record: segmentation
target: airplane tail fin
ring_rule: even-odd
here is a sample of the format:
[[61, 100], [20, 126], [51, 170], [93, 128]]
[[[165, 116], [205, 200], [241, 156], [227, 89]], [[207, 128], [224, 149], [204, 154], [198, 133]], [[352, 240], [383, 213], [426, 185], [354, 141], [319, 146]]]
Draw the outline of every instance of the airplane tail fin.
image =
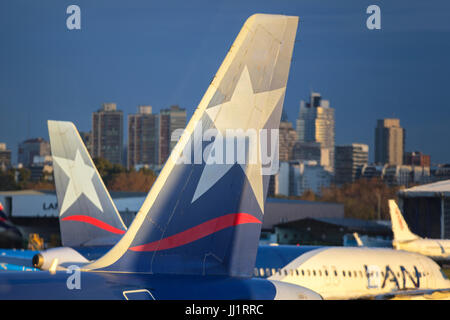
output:
[[54, 169], [54, 176], [59, 209], [59, 217], [62, 245], [71, 247], [78, 246], [114, 245], [125, 232], [126, 228], [79, 134], [74, 124], [70, 122], [49, 120], [48, 125]]
[[364, 245], [357, 232], [354, 232], [353, 235], [355, 239], [357, 244], [359, 247], [363, 247]]
[[[151, 189], [143, 205], [126, 233], [116, 246], [99, 259], [84, 268], [88, 270], [105, 270], [121, 272], [142, 272], [165, 274], [225, 275], [243, 277], [250, 277], [253, 273], [264, 211], [264, 202], [272, 167], [279, 160], [273, 156], [269, 166], [260, 159], [267, 145], [263, 140], [265, 133], [274, 133], [277, 142], [269, 141], [269, 149], [274, 153], [278, 148], [278, 131], [298, 21], [298, 17], [275, 15], [255, 14], [247, 20], [233, 44], [161, 172]], [[230, 133], [236, 135], [237, 140], [230, 139]], [[242, 158], [236, 159], [240, 152], [244, 153]], [[249, 160], [256, 150], [257, 157]], [[268, 173], [262, 174], [266, 168]]]
[[394, 200], [388, 200], [390, 216], [391, 216], [392, 229], [394, 236], [394, 241], [401, 242], [414, 240], [420, 238], [411, 232], [398, 206]]

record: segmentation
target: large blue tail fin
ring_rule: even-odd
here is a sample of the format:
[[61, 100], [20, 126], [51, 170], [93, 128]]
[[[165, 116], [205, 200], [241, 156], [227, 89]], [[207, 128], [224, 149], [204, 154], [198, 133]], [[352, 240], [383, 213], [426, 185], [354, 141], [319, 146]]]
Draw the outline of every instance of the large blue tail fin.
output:
[[183, 274], [251, 276], [255, 261], [263, 217], [270, 170], [264, 175], [267, 163], [262, 158], [265, 149], [270, 149], [271, 155], [278, 147], [278, 140], [269, 142], [264, 140], [264, 128], [278, 138], [277, 131], [280, 120], [298, 21], [297, 17], [258, 14], [250, 17], [244, 25], [185, 130], [148, 195], [143, 205], [123, 238], [105, 255], [84, 268], [91, 270]]
[[73, 247], [80, 246], [109, 245], [115, 244], [125, 232], [126, 228], [89, 154], [74, 124], [70, 122], [49, 120], [48, 124], [49, 134], [54, 167], [54, 176], [59, 208], [59, 217], [62, 245]]

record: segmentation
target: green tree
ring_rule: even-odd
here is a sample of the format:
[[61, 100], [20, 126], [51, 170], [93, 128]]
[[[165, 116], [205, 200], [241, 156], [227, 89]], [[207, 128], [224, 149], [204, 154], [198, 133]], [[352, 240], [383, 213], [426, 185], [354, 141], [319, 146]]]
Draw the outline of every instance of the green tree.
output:
[[389, 219], [388, 199], [397, 199], [397, 193], [401, 187], [396, 186], [390, 187], [379, 178], [374, 178], [369, 180], [365, 179], [361, 179], [349, 184], [345, 184], [340, 187], [333, 185], [327, 188], [322, 188], [322, 195], [320, 198], [321, 201], [331, 202], [335, 202], [344, 204], [345, 216], [348, 217], [366, 219], [378, 219], [378, 210], [380, 213], [380, 219]]
[[107, 186], [114, 180], [115, 176], [116, 176], [121, 173], [126, 173], [127, 171], [125, 167], [119, 164], [113, 164], [106, 159], [102, 158], [94, 158], [93, 160], [96, 167], [106, 186]]
[[5, 171], [0, 171], [0, 190], [5, 191], [18, 189], [18, 186], [15, 181], [15, 171], [14, 169], [10, 169]]

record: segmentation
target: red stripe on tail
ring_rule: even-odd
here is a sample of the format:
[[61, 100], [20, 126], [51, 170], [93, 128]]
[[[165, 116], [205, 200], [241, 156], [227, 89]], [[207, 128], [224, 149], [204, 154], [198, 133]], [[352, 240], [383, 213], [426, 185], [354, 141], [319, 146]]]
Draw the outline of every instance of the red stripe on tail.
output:
[[234, 214], [230, 214], [213, 219], [196, 226], [174, 235], [163, 239], [146, 244], [129, 248], [133, 251], [156, 251], [169, 249], [181, 246], [192, 242], [229, 227], [251, 223], [257, 223], [261, 224], [261, 221], [249, 214], [245, 213], [238, 213]]
[[102, 221], [92, 217], [84, 215], [72, 215], [74, 216], [69, 216], [62, 219], [64, 221], [76, 221], [90, 224], [106, 231], [117, 234], [123, 234], [126, 232], [123, 230], [121, 230], [114, 227]]

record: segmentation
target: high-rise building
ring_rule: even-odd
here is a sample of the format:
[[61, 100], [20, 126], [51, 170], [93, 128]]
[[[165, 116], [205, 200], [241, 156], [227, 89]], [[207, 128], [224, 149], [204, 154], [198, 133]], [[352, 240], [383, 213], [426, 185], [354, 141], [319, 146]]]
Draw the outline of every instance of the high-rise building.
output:
[[186, 123], [186, 109], [180, 107], [175, 105], [167, 109], [161, 109], [159, 117], [159, 164], [162, 165], [167, 159], [171, 151], [177, 143], [177, 139], [172, 139], [172, 135], [175, 134], [177, 129], [185, 129]]
[[317, 142], [301, 142], [297, 141], [293, 147], [292, 156], [292, 160], [307, 161], [311, 160], [316, 161], [320, 164], [321, 156], [321, 144]]
[[51, 155], [49, 142], [40, 137], [38, 138], [29, 139], [19, 144], [18, 155], [18, 163], [21, 163], [25, 167], [29, 167], [33, 164], [33, 160], [35, 156], [43, 156], [43, 157]]
[[293, 154], [292, 155], [294, 145], [295, 145], [297, 138], [297, 134], [291, 123], [286, 119], [282, 119], [279, 126], [279, 161], [287, 161], [292, 160]]
[[119, 164], [123, 164], [122, 158], [123, 152], [123, 112], [117, 109], [116, 103], [104, 103], [100, 109], [92, 114], [92, 157], [101, 157], [106, 159], [112, 163]]
[[329, 187], [331, 182], [331, 173], [315, 161], [307, 161], [303, 162], [299, 161], [290, 161], [288, 162], [280, 162], [280, 170], [274, 177], [274, 192], [276, 195], [293, 196], [300, 196], [305, 192], [309, 190], [314, 192], [316, 194], [321, 194], [322, 188]]
[[369, 147], [365, 144], [354, 143], [350, 145], [336, 146], [335, 151], [335, 177], [334, 177], [336, 185], [341, 185], [347, 183], [351, 183], [355, 181], [360, 174], [363, 166], [368, 164]]
[[318, 142], [321, 146], [321, 157], [320, 164], [330, 171], [334, 171], [334, 156], [335, 130], [334, 109], [329, 107], [329, 101], [323, 99], [319, 93], [312, 92], [310, 98], [310, 102], [300, 101], [300, 110], [297, 122], [297, 134], [299, 142]]
[[405, 142], [405, 130], [400, 125], [400, 119], [382, 119], [377, 121], [377, 126], [375, 130], [375, 162], [379, 164], [402, 165], [403, 163], [404, 148]]
[[406, 165], [385, 165], [383, 173], [383, 181], [387, 184], [391, 186], [396, 185], [402, 185], [408, 188], [412, 184], [422, 184], [431, 182], [430, 169], [429, 167], [414, 166]]
[[0, 143], [0, 170], [4, 170], [10, 167], [11, 165], [11, 151], [6, 148], [6, 143]]
[[384, 175], [385, 170], [387, 166], [386, 165], [366, 164], [361, 169], [359, 173], [358, 171], [358, 178], [366, 179], [369, 180], [374, 179], [378, 179], [376, 178], [382, 179]]
[[158, 153], [158, 161], [159, 165], [163, 165], [168, 158], [170, 154], [170, 115], [161, 113], [158, 118], [159, 120]]
[[406, 152], [404, 158], [404, 164], [407, 165], [419, 166], [426, 167], [430, 167], [431, 165], [431, 160], [429, 155], [426, 155], [421, 152], [416, 151], [414, 152]]
[[35, 155], [33, 159], [33, 162], [29, 168], [31, 173], [30, 178], [31, 181], [37, 181], [41, 180], [52, 181], [53, 179], [53, 164], [52, 155], [40, 156]]
[[138, 106], [138, 114], [132, 114], [128, 116], [128, 142], [127, 163], [128, 169], [139, 165], [155, 166], [159, 164], [158, 151], [159, 125], [159, 118], [157, 114], [152, 114], [152, 106]]

